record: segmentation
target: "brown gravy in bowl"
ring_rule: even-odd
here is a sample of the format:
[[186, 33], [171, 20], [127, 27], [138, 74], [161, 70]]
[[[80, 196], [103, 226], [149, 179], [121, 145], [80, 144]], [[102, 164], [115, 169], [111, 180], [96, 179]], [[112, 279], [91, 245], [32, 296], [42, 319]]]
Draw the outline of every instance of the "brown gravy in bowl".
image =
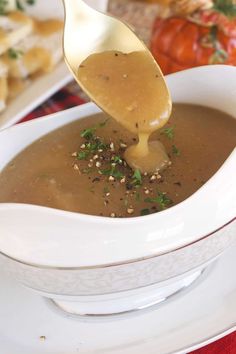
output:
[[124, 217], [137, 216], [155, 213], [179, 203], [194, 193], [216, 172], [236, 146], [236, 120], [224, 113], [213, 109], [200, 106], [185, 104], [174, 104], [172, 115], [166, 126], [151, 135], [150, 141], [160, 140], [165, 147], [171, 162], [166, 169], [160, 172], [141, 174], [138, 169], [132, 170], [125, 161], [124, 156], [126, 148], [138, 142], [137, 134], [131, 133], [111, 118], [102, 113], [78, 121], [65, 126], [43, 137], [28, 147], [11, 161], [0, 174], [0, 202], [23, 203], [34, 204], [93, 215], [117, 217]]

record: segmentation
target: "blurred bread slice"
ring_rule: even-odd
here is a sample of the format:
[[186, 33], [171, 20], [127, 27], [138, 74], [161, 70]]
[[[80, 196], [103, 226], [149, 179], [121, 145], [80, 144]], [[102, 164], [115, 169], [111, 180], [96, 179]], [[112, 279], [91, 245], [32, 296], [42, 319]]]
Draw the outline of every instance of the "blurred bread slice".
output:
[[4, 5], [5, 12], [16, 11], [17, 9], [17, 5], [16, 0], [5, 0]]
[[33, 29], [33, 20], [28, 16], [24, 13], [19, 11], [15, 11], [5, 15], [1, 15], [0, 18], [0, 55], [7, 51], [7, 50], [15, 45], [20, 41], [31, 33]]
[[8, 72], [8, 68], [6, 64], [0, 59], [0, 77], [6, 77]]
[[21, 93], [30, 85], [31, 81], [31, 80], [27, 78], [25, 79], [20, 79], [8, 78], [8, 100], [14, 99], [16, 97]]
[[0, 112], [4, 110], [6, 106], [6, 101], [8, 94], [8, 87], [7, 76], [7, 72], [8, 70], [6, 65], [1, 61], [0, 62]]
[[44, 21], [35, 21], [34, 28], [34, 32], [22, 40], [8, 51], [3, 57], [3, 59], [9, 70], [9, 77], [14, 78], [25, 78], [33, 74], [40, 72], [47, 72], [52, 70], [62, 57], [62, 38], [63, 22], [59, 20], [48, 20]]

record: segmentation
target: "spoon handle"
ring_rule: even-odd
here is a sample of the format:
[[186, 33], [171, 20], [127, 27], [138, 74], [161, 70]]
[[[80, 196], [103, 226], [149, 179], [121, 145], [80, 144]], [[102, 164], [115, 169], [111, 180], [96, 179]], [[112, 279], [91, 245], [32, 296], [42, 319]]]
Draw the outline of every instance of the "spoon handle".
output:
[[86, 15], [86, 14], [90, 8], [83, 0], [62, 0], [64, 6], [65, 14], [66, 18], [71, 17], [83, 16], [83, 14]]

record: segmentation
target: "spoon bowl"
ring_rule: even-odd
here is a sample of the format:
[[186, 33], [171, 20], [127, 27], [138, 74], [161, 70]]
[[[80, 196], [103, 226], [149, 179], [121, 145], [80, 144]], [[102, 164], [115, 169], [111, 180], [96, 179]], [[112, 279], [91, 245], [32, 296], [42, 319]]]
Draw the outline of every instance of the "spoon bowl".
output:
[[130, 28], [127, 24], [109, 15], [100, 12], [92, 8], [82, 0], [63, 0], [65, 15], [64, 35], [63, 40], [64, 57], [67, 64], [75, 79], [82, 88], [94, 102], [106, 112], [106, 107], [104, 107], [83, 84], [78, 76], [78, 69], [82, 62], [92, 54], [110, 51], [116, 51], [128, 54], [130, 53], [143, 51], [147, 54], [149, 54], [156, 66], [156, 68], [164, 83], [164, 78], [162, 72], [151, 53], [145, 45]]
[[[138, 135], [139, 141], [131, 150], [127, 149], [126, 160], [132, 169], [139, 169], [142, 173], [159, 171], [167, 166], [169, 162], [163, 146], [156, 144], [151, 153], [148, 141], [151, 134], [165, 125], [170, 117], [172, 105], [169, 92], [162, 73], [154, 58], [144, 44], [126, 24], [110, 16], [98, 12], [92, 9], [81, 0], [64, 0], [65, 10], [64, 49], [65, 59], [75, 78], [82, 88], [97, 105], [131, 132]], [[147, 163], [143, 162], [144, 155]]]
[[83, 0], [63, 0], [65, 13], [64, 40], [64, 57], [69, 68], [77, 81], [78, 81], [77, 73], [79, 65], [88, 57], [92, 54], [107, 51], [112, 51], [114, 50], [126, 53], [137, 51], [148, 51], [145, 45], [125, 23], [111, 16], [102, 13], [90, 7]]

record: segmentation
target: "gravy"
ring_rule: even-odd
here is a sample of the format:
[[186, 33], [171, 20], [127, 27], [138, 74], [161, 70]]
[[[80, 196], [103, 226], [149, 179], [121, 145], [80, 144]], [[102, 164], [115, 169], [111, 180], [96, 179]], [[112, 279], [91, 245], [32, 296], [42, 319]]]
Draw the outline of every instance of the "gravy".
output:
[[158, 140], [165, 145], [169, 158], [172, 162], [166, 169], [158, 173], [141, 175], [139, 170], [133, 171], [124, 160], [126, 148], [137, 142], [137, 134], [131, 133], [115, 121], [104, 114], [99, 114], [77, 121], [59, 129], [43, 137], [28, 147], [11, 161], [0, 174], [0, 202], [26, 203], [40, 205], [93, 215], [120, 217], [138, 216], [158, 212], [179, 203], [194, 193], [216, 172], [236, 146], [236, 120], [224, 113], [210, 108], [186, 104], [174, 104], [171, 118], [165, 127], [151, 135], [150, 142]]
[[160, 70], [150, 53], [143, 51], [138, 51], [126, 54], [116, 51], [106, 51], [108, 52], [97, 53], [90, 56], [79, 66], [78, 74], [78, 78], [83, 88], [98, 105], [127, 129], [134, 134], [138, 134], [139, 138], [138, 144], [133, 145], [126, 150], [125, 154], [125, 158], [128, 163], [133, 169], [138, 168], [142, 173], [147, 172], [152, 172], [160, 170], [168, 165], [169, 159], [164, 147], [160, 141], [153, 141], [148, 145], [148, 141], [151, 134], [165, 125], [169, 118], [172, 105], [169, 93]]

